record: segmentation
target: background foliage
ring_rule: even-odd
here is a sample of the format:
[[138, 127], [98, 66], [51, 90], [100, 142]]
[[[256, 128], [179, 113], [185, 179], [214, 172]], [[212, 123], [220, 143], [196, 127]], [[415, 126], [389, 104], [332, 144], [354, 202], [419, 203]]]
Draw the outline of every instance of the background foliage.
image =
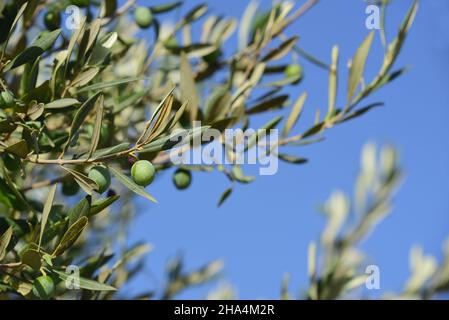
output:
[[[297, 47], [298, 35], [289, 35], [288, 27], [315, 5], [317, 1], [309, 1], [298, 7], [289, 2], [276, 3], [271, 10], [261, 13], [250, 3], [241, 20], [209, 14], [206, 4], [191, 8], [178, 2], [146, 9], [147, 21], [143, 21], [133, 0], [119, 6], [115, 1], [93, 2], [83, 7], [84, 17], [78, 29], [68, 31], [57, 18], [72, 1], [15, 1], [2, 3], [2, 49], [0, 65], [2, 108], [0, 125], [3, 168], [0, 182], [2, 207], [1, 216], [0, 274], [2, 297], [103, 299], [120, 297], [115, 291], [142, 269], [142, 257], [150, 248], [139, 243], [130, 248], [121, 246], [127, 236], [127, 226], [133, 217], [132, 200], [136, 194], [156, 203], [146, 189], [135, 184], [130, 177], [130, 168], [137, 158], [151, 160], [159, 173], [173, 166], [166, 153], [172, 146], [168, 141], [174, 129], [183, 129], [186, 150], [194, 136], [211, 128], [252, 127], [254, 117], [291, 107], [288, 118], [276, 116], [261, 127], [265, 129], [280, 127], [282, 133], [281, 148], [278, 159], [295, 164], [304, 164], [307, 160], [290, 153], [296, 147], [321, 141], [324, 133], [330, 128], [361, 116], [383, 103], [365, 101], [375, 92], [402, 74], [406, 70], [393, 68], [417, 10], [417, 2], [410, 8], [395, 38], [385, 45], [385, 54], [378, 74], [371, 79], [365, 79], [364, 70], [375, 33], [369, 33], [354, 54], [347, 71], [340, 65], [338, 45], [332, 49], [330, 63], [323, 63]], [[310, 298], [334, 298], [345, 296], [349, 290], [363, 283], [362, 258], [355, 246], [371, 227], [388, 212], [389, 200], [400, 176], [393, 148], [384, 148], [380, 167], [376, 165], [373, 147], [366, 148], [354, 204], [359, 220], [346, 222], [350, 208], [348, 198], [340, 193], [335, 193], [323, 208], [329, 221], [321, 240], [323, 258], [316, 262], [317, 244], [310, 245], [310, 287], [306, 296]], [[326, 110], [317, 109], [314, 122], [301, 126], [308, 129], [293, 133], [307, 103], [306, 91], [292, 98], [284, 92], [287, 86], [300, 86], [303, 79], [302, 67], [294, 59], [299, 54], [329, 72], [328, 103]], [[414, 250], [411, 278], [403, 295], [407, 297], [428, 297], [447, 288], [447, 261], [438, 266], [433, 258], [424, 257], [419, 250]], [[220, 260], [196, 270], [186, 271], [180, 258], [169, 263], [166, 288], [161, 292], [148, 292], [137, 298], [172, 298], [188, 287], [213, 279], [222, 268]], [[182, 170], [224, 173], [230, 184], [217, 203], [222, 204], [239, 185], [252, 182], [254, 177], [245, 175], [241, 166], [185, 166]], [[113, 176], [113, 187], [104, 195], [90, 173], [92, 166], [102, 164]], [[66, 290], [67, 265], [81, 265], [81, 290]], [[166, 12], [180, 8], [186, 13], [170, 29], [161, 23]], [[135, 35], [136, 27], [130, 27], [129, 19], [134, 19], [148, 33], [153, 33], [149, 45]], [[238, 52], [225, 56], [226, 41], [233, 32], [238, 33]], [[213, 297], [233, 297], [233, 293], [227, 289], [212, 294]], [[348, 83], [342, 84], [338, 82], [340, 72], [348, 72]], [[337, 93], [345, 96], [345, 104], [337, 107]], [[191, 127], [194, 120], [202, 120], [202, 128]], [[281, 296], [290, 296], [285, 282]], [[348, 232], [339, 231], [348, 224]]]

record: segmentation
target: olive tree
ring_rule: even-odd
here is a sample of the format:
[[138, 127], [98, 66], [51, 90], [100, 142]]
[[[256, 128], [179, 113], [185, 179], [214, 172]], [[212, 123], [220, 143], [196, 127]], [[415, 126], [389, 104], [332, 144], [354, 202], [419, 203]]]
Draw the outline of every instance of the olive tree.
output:
[[[263, 115], [269, 120], [248, 137], [248, 144], [257, 144], [270, 129], [280, 128], [280, 137], [268, 154], [288, 163], [304, 164], [306, 160], [283, 150], [320, 141], [329, 129], [362, 116], [383, 103], [370, 101], [371, 95], [401, 75], [406, 68], [395, 69], [394, 65], [416, 14], [417, 2], [409, 9], [395, 38], [387, 44], [380, 70], [373, 79], [365, 79], [364, 71], [375, 34], [370, 31], [350, 59], [346, 69], [341, 67], [338, 45], [333, 47], [328, 64], [314, 57], [297, 44], [298, 35], [290, 35], [289, 27], [317, 4], [319, 0], [310, 0], [299, 6], [289, 1], [278, 2], [262, 14], [253, 1], [247, 6], [240, 21], [209, 12], [207, 4], [190, 7], [180, 1], [157, 6], [138, 6], [135, 1], [45, 0], [0, 1], [0, 152], [2, 165], [0, 179], [0, 297], [5, 298], [47, 299], [54, 298], [108, 299], [121, 297], [119, 289], [143, 268], [143, 256], [150, 248], [141, 243], [118, 250], [112, 249], [125, 243], [129, 224], [134, 215], [133, 197], [142, 197], [158, 206], [149, 186], [159, 173], [175, 167], [173, 181], [179, 191], [188, 188], [196, 171], [223, 173], [232, 184], [217, 201], [223, 203], [239, 183], [254, 182], [238, 162], [189, 165], [172, 161], [171, 152], [183, 153], [194, 147], [194, 140], [213, 130], [221, 135], [216, 139], [226, 150], [226, 157], [235, 161], [238, 151], [225, 146], [224, 131], [231, 128], [247, 129], [254, 126], [254, 116]], [[304, 72], [298, 56], [329, 73], [328, 105], [325, 110], [318, 109], [312, 122], [302, 124], [303, 131], [295, 131], [307, 102], [307, 92], [301, 92]], [[138, 298], [171, 298], [188, 287], [211, 280], [220, 272], [223, 263], [216, 261], [194, 270], [185, 270], [180, 259], [169, 263], [165, 290], [161, 292], [147, 292]], [[341, 270], [347, 267], [334, 262], [321, 278], [315, 270], [311, 253], [311, 286], [308, 294], [309, 298], [336, 298], [358, 277], [353, 273], [341, 280]], [[335, 227], [333, 217], [323, 235], [323, 243], [330, 259], [350, 249], [364, 231], [364, 222], [340, 242], [334, 242]], [[330, 217], [343, 214], [341, 195], [336, 195], [326, 207]], [[177, 11], [180, 19], [170, 25], [163, 18], [172, 11]], [[348, 72], [348, 82], [343, 86], [338, 80], [342, 72]], [[238, 40], [235, 52], [226, 49], [229, 42]], [[337, 105], [337, 94], [344, 94], [344, 105]], [[291, 97], [287, 92], [292, 86], [299, 95]], [[279, 111], [287, 116], [267, 117]], [[383, 15], [388, 1], [381, 1]]]

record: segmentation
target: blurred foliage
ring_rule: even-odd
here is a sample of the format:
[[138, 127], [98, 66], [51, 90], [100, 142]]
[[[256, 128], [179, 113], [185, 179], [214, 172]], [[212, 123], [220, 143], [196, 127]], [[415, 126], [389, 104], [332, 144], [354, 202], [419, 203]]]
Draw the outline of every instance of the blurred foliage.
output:
[[[361, 157], [361, 168], [356, 181], [353, 200], [342, 191], [334, 191], [328, 200], [322, 207], [322, 212], [327, 221], [319, 241], [310, 243], [308, 251], [308, 269], [310, 285], [306, 293], [301, 298], [314, 299], [343, 299], [359, 297], [366, 292], [369, 298], [370, 289], [380, 289], [382, 269], [371, 261], [364, 252], [362, 248], [362, 242], [368, 238], [375, 228], [385, 217], [389, 215], [392, 207], [392, 198], [402, 180], [402, 174], [398, 161], [397, 151], [392, 146], [385, 146], [378, 153], [374, 144], [370, 143], [364, 147]], [[418, 246], [412, 248], [410, 255], [410, 266], [411, 274], [401, 293], [397, 294], [389, 293], [384, 296], [388, 299], [429, 299], [448, 290], [449, 278], [448, 266], [449, 258], [449, 247], [447, 242], [444, 246], [444, 259], [439, 265], [436, 258], [424, 255], [422, 248]], [[290, 299], [294, 296], [289, 291], [288, 275], [282, 284], [281, 299]], [[372, 287], [377, 283], [378, 287]]]
[[[193, 139], [213, 128], [223, 133], [226, 128], [252, 128], [256, 116], [289, 111], [287, 117], [278, 114], [259, 128], [267, 130], [283, 126], [279, 147], [296, 147], [321, 141], [326, 130], [360, 116], [383, 103], [366, 101], [373, 93], [402, 74], [406, 69], [393, 69], [417, 10], [417, 1], [413, 4], [396, 36], [386, 48], [381, 68], [371, 82], [364, 78], [364, 71], [375, 33], [369, 33], [348, 63], [349, 76], [343, 105], [338, 104], [340, 66], [338, 45], [332, 49], [330, 64], [323, 63], [298, 46], [298, 35], [289, 36], [287, 29], [319, 1], [310, 0], [298, 7], [291, 1], [276, 2], [270, 10], [262, 11], [256, 2], [250, 2], [240, 20], [211, 13], [205, 3], [192, 8], [180, 1], [157, 6], [140, 7], [132, 0], [119, 4], [116, 0], [93, 1], [66, 0], [60, 1], [16, 0], [0, 2], [0, 155], [2, 163], [0, 177], [0, 298], [55, 299], [104, 299], [121, 298], [119, 289], [144, 269], [143, 256], [152, 248], [145, 244], [128, 244], [128, 228], [135, 215], [133, 196], [138, 195], [154, 203], [158, 202], [143, 185], [151, 183], [153, 176], [174, 166], [169, 157], [174, 132], [181, 138], [183, 152], [189, 150]], [[323, 277], [314, 276], [309, 294], [310, 298], [334, 298], [343, 293], [354, 273], [354, 265], [343, 264], [336, 256], [353, 253], [351, 248], [386, 211], [387, 197], [398, 177], [394, 175], [381, 180], [360, 181], [362, 193], [357, 198], [357, 206], [362, 218], [351, 233], [334, 244], [347, 212], [347, 199], [341, 194], [334, 195], [325, 209], [330, 219], [322, 240], [329, 263]], [[307, 92], [299, 92], [305, 76], [298, 56], [329, 72], [328, 111], [316, 110], [315, 119], [301, 132], [293, 133], [307, 103]], [[176, 259], [168, 265], [166, 285], [163, 289], [128, 298], [172, 298], [184, 290], [215, 278], [223, 265], [219, 260], [194, 271], [185, 271], [182, 259]], [[246, 176], [239, 165], [178, 166], [173, 181], [180, 191], [191, 185], [195, 171], [220, 172], [232, 183], [219, 199], [219, 205], [229, 198], [238, 183], [249, 184], [255, 178]], [[406, 288], [411, 293], [421, 290], [422, 278], [434, 270], [432, 262], [425, 262], [430, 266], [425, 274], [416, 274]], [[304, 165], [306, 159], [282, 152], [273, 155], [286, 162]], [[444, 288], [440, 280], [424, 290], [428, 296]], [[226, 287], [212, 296], [233, 298], [233, 288]], [[228, 43], [234, 33], [238, 42], [237, 49], [231, 54]], [[70, 285], [74, 281], [71, 266], [78, 266], [75, 283], [82, 290], [71, 290]], [[367, 204], [363, 191], [372, 190], [376, 202]], [[173, 24], [164, 15], [175, 10], [178, 20]], [[292, 99], [286, 90], [292, 87], [300, 94]], [[235, 159], [237, 151], [226, 149], [228, 159]], [[130, 170], [137, 160], [148, 160], [139, 164], [141, 170]], [[441, 279], [445, 279], [445, 268], [436, 271]], [[257, 141], [260, 137], [256, 131], [249, 141]], [[414, 266], [422, 261], [417, 250]], [[202, 127], [194, 127], [194, 121], [201, 121]]]

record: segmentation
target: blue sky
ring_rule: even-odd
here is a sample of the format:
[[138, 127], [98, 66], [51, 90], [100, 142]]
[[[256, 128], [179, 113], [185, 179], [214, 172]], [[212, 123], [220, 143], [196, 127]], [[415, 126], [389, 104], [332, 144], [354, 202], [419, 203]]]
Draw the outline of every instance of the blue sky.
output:
[[[216, 208], [217, 199], [228, 186], [228, 181], [220, 174], [195, 174], [191, 188], [182, 192], [177, 191], [172, 184], [169, 173], [162, 174], [149, 189], [159, 202], [156, 206], [137, 199], [138, 217], [131, 228], [131, 242], [144, 240], [154, 245], [154, 250], [148, 257], [145, 272], [126, 288], [126, 292], [137, 292], [147, 289], [160, 289], [163, 285], [163, 273], [168, 259], [182, 252], [188, 269], [198, 267], [213, 259], [223, 259], [225, 263], [223, 277], [217, 282], [188, 291], [180, 298], [202, 298], [220, 282], [231, 283], [241, 299], [278, 298], [282, 276], [287, 272], [291, 274], [291, 289], [296, 294], [307, 287], [306, 252], [308, 244], [319, 236], [324, 220], [317, 212], [317, 208], [336, 188], [351, 193], [358, 169], [360, 149], [369, 140], [379, 144], [392, 143], [399, 148], [406, 179], [394, 201], [394, 212], [376, 228], [376, 232], [363, 245], [371, 261], [381, 268], [381, 290], [373, 295], [401, 289], [409, 273], [408, 259], [410, 246], [421, 243], [427, 253], [431, 253], [441, 259], [441, 245], [449, 234], [449, 179], [448, 162], [449, 64], [447, 59], [449, 51], [449, 2], [445, 0], [422, 1], [414, 26], [396, 66], [411, 65], [411, 71], [370, 98], [369, 102], [384, 101], [387, 107], [374, 110], [365, 116], [328, 131], [324, 142], [301, 149], [299, 155], [309, 158], [310, 162], [304, 166], [282, 164], [276, 176], [261, 176], [251, 185], [240, 185], [221, 208]], [[340, 45], [340, 69], [344, 66], [368, 32], [365, 26], [365, 3], [360, 0], [324, 1], [290, 28], [288, 34], [299, 34], [301, 46], [324, 61], [329, 61], [331, 48], [335, 43]], [[305, 70], [305, 80], [300, 86], [289, 89], [293, 99], [305, 91], [309, 93], [304, 119], [300, 120], [297, 129], [303, 129], [312, 122], [312, 112], [318, 107], [327, 105], [327, 73], [300, 58]], [[387, 24], [387, 36], [391, 40], [411, 3], [407, 0], [395, 0], [389, 10]], [[248, 1], [209, 1], [212, 13], [240, 17]], [[374, 41], [366, 71], [368, 78], [376, 73], [382, 60], [382, 47], [378, 35]], [[227, 43], [226, 52], [232, 53], [237, 43], [234, 37]], [[187, 1], [183, 13], [199, 1]], [[344, 98], [345, 85], [340, 87], [340, 98]], [[261, 1], [266, 7], [270, 1]]]

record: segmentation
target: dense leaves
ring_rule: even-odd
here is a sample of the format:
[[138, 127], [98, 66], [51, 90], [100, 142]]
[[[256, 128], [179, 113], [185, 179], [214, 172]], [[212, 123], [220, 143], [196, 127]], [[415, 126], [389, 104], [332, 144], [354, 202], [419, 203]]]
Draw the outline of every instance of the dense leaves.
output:
[[[215, 129], [219, 131], [221, 147], [225, 148], [224, 131], [231, 128], [245, 129], [252, 127], [254, 116], [265, 115], [269, 118], [249, 136], [245, 152], [263, 138], [269, 130], [283, 126], [282, 134], [276, 146], [285, 150], [268, 154], [291, 164], [304, 164], [308, 160], [292, 153], [295, 146], [321, 141], [327, 129], [365, 114], [379, 104], [370, 102], [361, 107], [362, 102], [378, 89], [401, 75], [402, 71], [391, 72], [416, 13], [417, 3], [413, 5], [395, 39], [388, 45], [380, 73], [366, 86], [364, 71], [375, 35], [371, 32], [356, 51], [350, 62], [345, 104], [339, 106], [339, 47], [332, 49], [330, 67], [298, 48], [299, 35], [287, 36], [288, 28], [318, 1], [310, 1], [297, 8], [292, 1], [279, 2], [258, 17], [254, 1], [248, 5], [241, 21], [210, 12], [206, 3], [192, 8], [180, 1], [141, 8], [132, 1], [44, 1], [0, 1], [0, 152], [3, 170], [0, 174], [0, 298], [41, 298], [109, 299], [120, 296], [119, 288], [142, 269], [142, 256], [150, 247], [139, 244], [115, 252], [118, 242], [126, 239], [128, 226], [133, 217], [133, 195], [139, 195], [155, 206], [157, 190], [151, 182], [163, 171], [174, 168], [173, 183], [178, 190], [190, 187], [195, 171], [214, 171], [224, 174], [232, 185], [219, 197], [218, 205], [222, 205], [237, 188], [236, 184], [249, 184], [256, 178], [245, 174], [243, 167], [237, 163], [197, 166], [173, 163], [168, 153], [174, 150], [189, 151], [198, 137]], [[329, 71], [329, 106], [324, 118], [317, 109], [315, 120], [301, 123], [301, 130], [293, 134], [307, 104], [307, 94], [302, 87], [304, 72], [298, 54]], [[221, 271], [222, 262], [213, 262], [198, 270], [186, 272], [180, 257], [169, 265], [167, 286], [158, 295], [163, 298], [171, 298], [186, 288], [212, 279]], [[363, 224], [345, 240], [348, 246], [359, 240], [367, 227]], [[340, 292], [311, 289], [309, 297], [337, 297]], [[174, 12], [179, 19], [175, 24], [166, 23], [164, 16]], [[235, 34], [239, 49], [231, 53], [229, 44]], [[235, 160], [238, 150], [228, 148], [228, 157]], [[397, 177], [392, 171], [389, 184]], [[153, 291], [141, 297], [153, 297]], [[433, 290], [441, 289], [438, 281]], [[297, 92], [297, 96], [291, 97], [289, 92]]]

